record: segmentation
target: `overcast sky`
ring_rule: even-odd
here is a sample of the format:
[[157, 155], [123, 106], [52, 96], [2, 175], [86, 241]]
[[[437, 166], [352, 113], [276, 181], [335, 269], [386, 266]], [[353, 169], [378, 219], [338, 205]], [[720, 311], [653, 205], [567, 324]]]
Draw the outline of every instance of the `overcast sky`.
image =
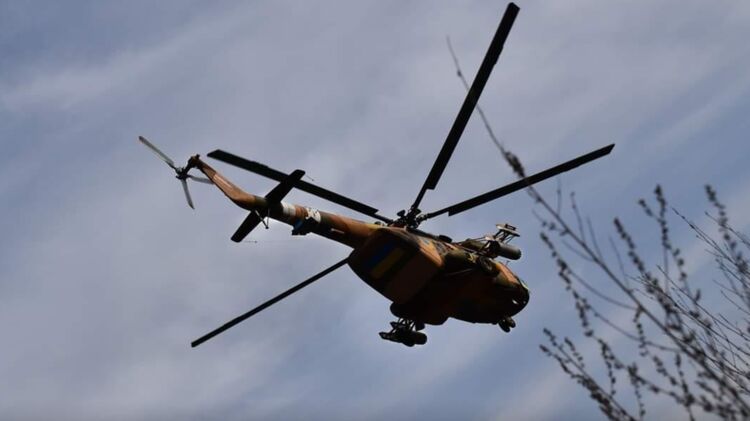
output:
[[[280, 224], [251, 234], [256, 243], [234, 244], [228, 240], [245, 215], [209, 185], [192, 185], [196, 211], [188, 209], [171, 171], [135, 140], [144, 134], [177, 161], [221, 148], [287, 171], [303, 168], [315, 182], [376, 206], [389, 216], [412, 203], [465, 96], [444, 41], [450, 35], [467, 75], [473, 77], [507, 3], [495, 1], [173, 1], [74, 1], [0, 2], [0, 215], [3, 237], [0, 254], [0, 418], [117, 419], [459, 419], [583, 419], [600, 417], [595, 405], [538, 350], [544, 326], [576, 337], [577, 319], [540, 239], [531, 201], [523, 191], [476, 210], [426, 223], [421, 228], [461, 239], [491, 232], [495, 223], [508, 221], [519, 227], [524, 258], [511, 266], [531, 285], [531, 301], [510, 335], [493, 326], [452, 321], [427, 329], [428, 345], [411, 349], [378, 338], [391, 319], [387, 301], [344, 268], [279, 305], [194, 350], [189, 341], [349, 254], [347, 247], [313, 237], [289, 237], [289, 228]], [[616, 214], [638, 233], [653, 233], [634, 204], [660, 182], [674, 205], [698, 220], [705, 209], [702, 185], [714, 184], [741, 230], [750, 225], [750, 171], [747, 133], [750, 126], [750, 3], [736, 0], [520, 2], [521, 11], [481, 101], [498, 135], [535, 172], [615, 141], [613, 154], [561, 177], [563, 187], [576, 191], [580, 204], [604, 233]], [[514, 180], [476, 117], [472, 119], [436, 191], [429, 192], [421, 207], [429, 211]], [[216, 168], [250, 192], [265, 193], [273, 183], [216, 162]], [[287, 200], [352, 215], [347, 211], [295, 191]], [[557, 184], [550, 180], [539, 189], [551, 193]]]

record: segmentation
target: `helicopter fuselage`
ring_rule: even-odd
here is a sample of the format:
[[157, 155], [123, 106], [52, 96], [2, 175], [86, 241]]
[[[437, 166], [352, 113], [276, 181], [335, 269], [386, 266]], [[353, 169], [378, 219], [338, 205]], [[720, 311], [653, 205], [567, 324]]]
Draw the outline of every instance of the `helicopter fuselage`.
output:
[[496, 323], [521, 311], [529, 299], [528, 289], [508, 267], [456, 244], [425, 236], [405, 228], [383, 227], [374, 232], [363, 245], [353, 250], [348, 261], [350, 268], [371, 287], [393, 302], [391, 309], [395, 316], [437, 325], [444, 323], [450, 317], [473, 323]]
[[262, 217], [277, 220], [292, 226], [292, 235], [316, 234], [353, 248], [347, 263], [358, 277], [393, 303], [391, 310], [395, 316], [439, 326], [451, 317], [472, 323], [496, 323], [521, 311], [528, 302], [529, 292], [524, 283], [505, 265], [458, 244], [409, 228], [369, 223], [307, 207], [285, 203], [269, 203], [265, 198], [244, 192], [196, 156], [191, 165], [197, 167], [234, 203], [251, 212], [256, 212]]

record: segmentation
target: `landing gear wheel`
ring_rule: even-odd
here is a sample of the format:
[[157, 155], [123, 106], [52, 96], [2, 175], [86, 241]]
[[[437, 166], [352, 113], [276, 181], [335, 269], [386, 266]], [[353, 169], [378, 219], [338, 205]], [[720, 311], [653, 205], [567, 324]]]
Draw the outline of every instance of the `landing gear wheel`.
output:
[[412, 340], [413, 338], [415, 344], [418, 345], [422, 345], [426, 344], [427, 340], [427, 337], [424, 333], [420, 332], [412, 332]]
[[418, 331], [424, 329], [424, 323], [423, 323], [401, 318], [398, 320], [390, 323], [392, 328], [390, 332], [380, 332], [379, 334], [382, 339], [400, 343], [411, 348], [415, 345], [424, 345], [427, 341], [427, 335]]
[[506, 318], [502, 320], [497, 323], [500, 328], [505, 332], [510, 332], [511, 329], [516, 327], [516, 322], [510, 317], [506, 317]]

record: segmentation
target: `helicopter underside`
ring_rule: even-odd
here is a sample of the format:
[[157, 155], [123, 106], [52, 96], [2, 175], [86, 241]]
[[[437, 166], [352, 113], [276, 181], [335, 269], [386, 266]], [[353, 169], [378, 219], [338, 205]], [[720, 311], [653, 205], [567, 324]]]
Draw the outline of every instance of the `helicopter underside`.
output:
[[497, 324], [518, 313], [524, 306], [512, 303], [516, 291], [506, 290], [494, 283], [492, 278], [477, 270], [467, 270], [454, 274], [444, 274], [433, 279], [411, 300], [405, 303], [394, 303], [391, 307], [391, 312], [398, 317], [433, 325], [442, 325], [449, 317], [468, 322], [475, 323]]
[[[521, 311], [528, 301], [528, 291], [505, 266], [449, 243], [429, 238], [398, 228], [382, 228], [373, 234], [364, 245], [355, 249], [349, 257], [348, 264], [356, 274], [374, 289], [393, 302], [391, 311], [399, 320], [391, 333], [395, 339], [400, 332], [399, 328], [414, 322], [417, 326], [425, 324], [441, 325], [449, 318], [475, 323], [499, 324], [506, 330], [505, 326], [511, 325], [510, 317]], [[409, 330], [413, 332], [419, 330], [411, 326]]]

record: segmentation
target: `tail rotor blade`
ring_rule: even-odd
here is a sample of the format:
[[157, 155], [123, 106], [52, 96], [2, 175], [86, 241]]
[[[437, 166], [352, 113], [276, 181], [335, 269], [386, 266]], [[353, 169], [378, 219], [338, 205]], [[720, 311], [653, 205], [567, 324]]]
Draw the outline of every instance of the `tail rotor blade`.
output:
[[187, 202], [190, 207], [190, 208], [195, 209], [194, 206], [188, 187], [186, 179], [180, 179], [183, 189]]
[[143, 136], [139, 136], [139, 141], [147, 147], [162, 160], [169, 165], [173, 169], [177, 170], [177, 167], [172, 159], [171, 159]]
[[249, 311], [233, 319], [216, 329], [202, 336], [191, 343], [191, 347], [196, 347], [204, 342], [229, 329], [285, 298], [298, 291], [346, 264], [349, 258], [345, 258], [332, 266], [304, 281], [260, 305]]

